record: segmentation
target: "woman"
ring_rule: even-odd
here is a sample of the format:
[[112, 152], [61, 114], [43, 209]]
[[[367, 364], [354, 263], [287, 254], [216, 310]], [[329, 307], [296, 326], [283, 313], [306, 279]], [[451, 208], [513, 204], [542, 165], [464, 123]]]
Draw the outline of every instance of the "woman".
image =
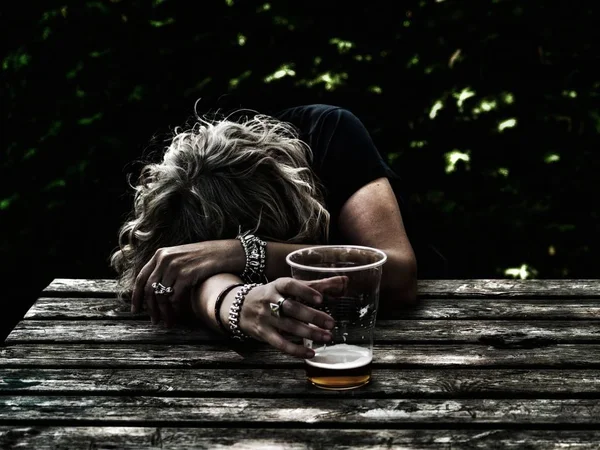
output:
[[[344, 288], [344, 276], [309, 283], [293, 280], [285, 260], [287, 254], [299, 248], [326, 243], [354, 244], [379, 248], [388, 255], [381, 280], [381, 305], [390, 308], [416, 300], [416, 259], [405, 230], [398, 202], [389, 181], [395, 176], [380, 156], [363, 124], [349, 110], [327, 105], [306, 105], [282, 111], [274, 117], [259, 114], [237, 120], [208, 120], [199, 118], [192, 128], [185, 131], [178, 129], [161, 162], [146, 165], [137, 185], [132, 216], [120, 229], [119, 249], [112, 255], [111, 263], [119, 274], [123, 292], [132, 292], [132, 311], [137, 312], [145, 305], [155, 325], [162, 318], [167, 326], [172, 326], [176, 318], [191, 311], [211, 328], [241, 338], [249, 337], [264, 341], [292, 356], [311, 358], [315, 352], [287, 340], [286, 335], [326, 341], [333, 326], [332, 318], [317, 308], [324, 292], [341, 292]], [[274, 302], [282, 308], [275, 315], [269, 306]]]

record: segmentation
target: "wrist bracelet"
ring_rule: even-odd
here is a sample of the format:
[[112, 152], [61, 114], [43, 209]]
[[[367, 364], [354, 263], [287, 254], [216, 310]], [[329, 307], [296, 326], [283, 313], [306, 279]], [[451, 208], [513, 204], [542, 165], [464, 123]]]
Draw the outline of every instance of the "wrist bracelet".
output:
[[236, 237], [240, 242], [244, 251], [245, 261], [244, 269], [240, 275], [240, 278], [245, 282], [249, 282], [247, 274], [248, 274], [249, 270], [249, 250], [248, 245], [246, 239], [247, 235], [245, 236], [240, 234]]
[[252, 284], [246, 284], [241, 287], [236, 294], [235, 299], [230, 308], [229, 315], [229, 325], [233, 339], [243, 341], [251, 337], [242, 332], [239, 325], [239, 319], [242, 307], [245, 300], [246, 296], [251, 290], [259, 285], [257, 282]]
[[244, 270], [240, 276], [244, 282], [248, 283], [257, 282], [269, 282], [264, 274], [266, 266], [266, 242], [254, 235], [250, 234], [240, 235], [236, 237], [240, 241], [244, 251], [246, 259]]
[[220, 315], [220, 310], [223, 302], [228, 293], [233, 289], [237, 287], [243, 286], [243, 283], [236, 283], [238, 284], [233, 284], [227, 287], [219, 294], [215, 303], [214, 311], [217, 324], [222, 332], [227, 335], [229, 331], [225, 326], [222, 321]]

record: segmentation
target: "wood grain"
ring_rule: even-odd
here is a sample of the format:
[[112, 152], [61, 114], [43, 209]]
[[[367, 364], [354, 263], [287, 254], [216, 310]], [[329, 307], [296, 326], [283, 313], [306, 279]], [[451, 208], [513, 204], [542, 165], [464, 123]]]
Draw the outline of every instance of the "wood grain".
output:
[[203, 448], [421, 448], [598, 448], [600, 420], [600, 280], [420, 280], [420, 305], [417, 309], [403, 311], [399, 320], [378, 320], [372, 384], [355, 391], [333, 392], [316, 389], [305, 380], [304, 363], [261, 343], [237, 347], [215, 333], [185, 325], [169, 330], [151, 325], [145, 315], [131, 315], [128, 302], [115, 299], [116, 281], [56, 279], [0, 348], [0, 448], [115, 448], [136, 447]]
[[[428, 320], [433, 319], [493, 320], [596, 320], [600, 319], [600, 301], [587, 299], [542, 298], [538, 299], [490, 298], [450, 299], [433, 298], [423, 299], [418, 308], [397, 313], [399, 318]], [[85, 298], [69, 297], [42, 297], [31, 307], [24, 319], [46, 320], [150, 320], [146, 314], [130, 314], [130, 302], [111, 298], [89, 297]]]
[[[419, 280], [418, 289], [420, 297], [454, 297], [458, 298], [469, 297], [527, 297], [531, 298], [540, 297], [572, 297], [583, 298], [600, 297], [600, 280], [596, 279], [584, 280], [521, 280], [496, 279], [478, 279], [474, 280]], [[85, 279], [68, 279], [56, 278], [43, 292], [43, 296], [63, 296], [74, 292], [75, 296], [106, 295], [114, 296], [117, 288], [116, 280], [104, 279], [93, 280]]]
[[[195, 344], [176, 344], [168, 346], [156, 344], [141, 344], [137, 345], [121, 344], [56, 344], [48, 343], [43, 345], [33, 344], [23, 344], [0, 346], [0, 368], [36, 367], [109, 368], [203, 368], [250, 367], [302, 368], [303, 361], [286, 355], [270, 347], [264, 346], [237, 348], [221, 345]], [[481, 345], [382, 345], [375, 347], [373, 362], [375, 366], [402, 368], [429, 368], [433, 367], [478, 368], [600, 368], [600, 345], [588, 345], [564, 344], [532, 349], [520, 348], [502, 349]]]
[[600, 426], [600, 399], [369, 399], [339, 398], [334, 402], [327, 398], [205, 398], [141, 396], [9, 396], [0, 396], [0, 425], [17, 424], [25, 420], [30, 425], [50, 420], [55, 424], [62, 422], [72, 425], [102, 424], [173, 426], [200, 425], [239, 426], [254, 423], [312, 427], [342, 424], [344, 428], [376, 426], [395, 428], [413, 424], [459, 424], [463, 425], [482, 424], [493, 426], [510, 424], [537, 425], [573, 425]]
[[598, 448], [600, 420], [600, 280], [420, 280], [419, 287], [421, 302], [417, 309], [402, 311], [400, 320], [378, 320], [372, 384], [355, 391], [333, 392], [316, 389], [305, 380], [304, 363], [263, 344], [236, 346], [210, 331], [183, 325], [171, 330], [150, 325], [146, 315], [131, 315], [128, 302], [115, 299], [115, 280], [80, 280], [56, 279], [0, 348], [0, 448], [118, 448], [147, 446], [177, 448], [423, 448]]
[[[500, 348], [523, 347], [538, 347], [563, 343], [600, 343], [600, 321], [523, 321], [517, 322], [498, 320], [481, 321], [461, 320], [379, 320], [375, 330], [375, 341], [401, 344], [412, 343], [477, 343], [495, 346]], [[162, 343], [166, 344], [211, 342], [224, 340], [222, 336], [204, 329], [180, 326], [170, 329], [153, 325], [147, 321], [109, 321], [105, 320], [89, 321], [66, 320], [62, 321], [28, 320], [18, 324], [5, 341], [10, 344], [35, 342], [110, 343]]]
[[557, 448], [569, 448], [581, 450], [597, 450], [600, 439], [600, 430], [528, 430], [500, 429], [480, 430], [388, 429], [368, 430], [313, 429], [308, 432], [304, 429], [282, 428], [198, 428], [118, 427], [18, 427], [0, 427], [0, 448], [27, 448], [40, 450], [74, 448], [97, 449], [143, 447], [179, 449], [218, 449], [233, 448], [241, 450], [274, 449], [298, 450], [334, 448], [338, 450], [348, 450], [358, 448], [367, 448], [375, 450], [388, 450], [392, 448], [407, 448], [419, 450], [432, 449], [472, 449], [507, 448], [520, 450], [524, 448], [545, 450]]
[[0, 375], [0, 394], [53, 395], [70, 395], [87, 393], [95, 395], [146, 395], [208, 397], [220, 396], [303, 397], [414, 397], [420, 398], [427, 397], [445, 398], [458, 397], [559, 397], [563, 398], [577, 397], [600, 398], [600, 370], [535, 370], [501, 369], [478, 370], [468, 369], [399, 369], [375, 368], [372, 383], [358, 390], [337, 392], [314, 389], [306, 379], [304, 369], [250, 369], [246, 368], [228, 369], [172, 369], [168, 368], [152, 369], [60, 369], [26, 368], [22, 369], [3, 369]]

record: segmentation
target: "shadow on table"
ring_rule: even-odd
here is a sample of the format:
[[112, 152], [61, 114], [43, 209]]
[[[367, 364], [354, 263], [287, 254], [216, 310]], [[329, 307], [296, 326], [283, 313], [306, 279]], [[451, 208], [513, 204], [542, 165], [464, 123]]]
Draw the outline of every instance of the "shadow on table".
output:
[[[39, 270], [30, 264], [26, 266], [19, 264], [13, 264], [13, 266], [4, 271], [2, 275], [4, 280], [9, 280], [0, 289], [0, 343], [4, 342], [6, 338], [40, 296], [43, 289], [49, 285], [53, 278], [51, 275], [39, 275], [47, 272]], [[27, 266], [26, 270], [22, 269]]]
[[424, 307], [422, 300], [417, 300], [416, 304], [410, 305], [395, 305], [391, 307], [380, 306], [380, 307], [377, 313], [377, 320], [399, 320], [409, 318]]

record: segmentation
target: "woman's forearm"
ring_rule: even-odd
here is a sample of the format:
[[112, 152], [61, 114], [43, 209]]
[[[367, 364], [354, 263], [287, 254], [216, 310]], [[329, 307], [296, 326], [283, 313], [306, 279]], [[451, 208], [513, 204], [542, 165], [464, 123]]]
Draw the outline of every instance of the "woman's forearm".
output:
[[[409, 255], [406, 257], [396, 250], [380, 248], [389, 257], [383, 267], [380, 289], [381, 293], [381, 298], [386, 302], [407, 304], [412, 303], [416, 300], [417, 288], [417, 281], [416, 265], [414, 262], [414, 258]], [[267, 277], [270, 279], [291, 275], [290, 268], [287, 264], [286, 259], [287, 254], [295, 250], [302, 248], [310, 247], [315, 245], [301, 245], [270, 242], [267, 245]]]
[[[380, 248], [387, 254], [388, 259], [383, 268], [381, 284], [381, 296], [384, 302], [410, 304], [416, 300], [417, 288], [417, 269], [413, 254], [405, 255], [394, 249]], [[291, 252], [300, 249], [314, 246], [317, 244], [291, 244], [275, 242], [267, 242], [266, 275], [269, 280], [291, 276], [291, 271], [285, 257]], [[240, 273], [244, 270], [245, 260], [244, 250], [238, 240], [230, 240], [228, 246], [231, 255], [228, 259], [230, 266], [226, 268], [233, 273]]]
[[387, 255], [388, 259], [383, 268], [380, 292], [380, 296], [384, 305], [388, 306], [401, 305], [410, 305], [415, 303], [417, 299], [417, 264], [414, 255], [405, 255], [394, 249], [390, 250], [382, 249]]
[[[380, 289], [382, 298], [393, 302], [408, 303], [413, 303], [416, 299], [417, 280], [416, 267], [414, 263], [414, 257], [404, 257], [399, 251], [392, 249], [381, 248], [388, 257], [383, 269]], [[291, 252], [298, 249], [310, 247], [315, 245], [303, 245], [269, 242], [267, 244], [267, 257], [266, 274], [269, 279], [275, 279], [280, 277], [289, 276], [291, 273], [290, 268], [286, 261], [286, 256]]]
[[[273, 280], [283, 277], [289, 277], [291, 273], [290, 267], [287, 265], [286, 256], [293, 251], [304, 248], [310, 247], [316, 245], [302, 244], [291, 244], [275, 242], [267, 242], [265, 274], [269, 280]], [[239, 240], [227, 240], [227, 251], [226, 266], [221, 269], [226, 272], [241, 274], [245, 266], [245, 254], [242, 246]]]
[[[344, 291], [345, 283], [344, 277], [333, 277], [312, 282], [303, 282], [284, 277], [265, 284], [254, 284], [237, 287], [240, 283], [240, 278], [231, 274], [218, 274], [207, 279], [194, 290], [191, 297], [191, 304], [194, 314], [210, 328], [236, 338], [246, 339], [251, 338], [270, 344], [275, 348], [290, 355], [306, 359], [316, 356], [314, 350], [305, 347], [301, 344], [293, 342], [290, 338], [303, 338], [321, 342], [327, 342], [332, 339], [331, 331], [334, 327], [334, 319], [326, 313], [317, 309], [322, 302], [323, 291], [334, 292]], [[232, 326], [236, 332], [229, 332], [231, 325], [228, 315], [237, 298], [238, 303], [233, 317], [237, 317], [237, 324]], [[220, 309], [218, 301], [219, 296], [223, 299]]]
[[[192, 309], [196, 317], [212, 329], [222, 333], [222, 329], [219, 327], [215, 313], [215, 305], [220, 293], [230, 286], [236, 284], [242, 283], [241, 279], [237, 276], [227, 273], [223, 273], [211, 277], [203, 282], [192, 294], [191, 299]], [[234, 300], [237, 290], [234, 288], [227, 293], [218, 312], [224, 326], [228, 329], [229, 323], [228, 312]]]

